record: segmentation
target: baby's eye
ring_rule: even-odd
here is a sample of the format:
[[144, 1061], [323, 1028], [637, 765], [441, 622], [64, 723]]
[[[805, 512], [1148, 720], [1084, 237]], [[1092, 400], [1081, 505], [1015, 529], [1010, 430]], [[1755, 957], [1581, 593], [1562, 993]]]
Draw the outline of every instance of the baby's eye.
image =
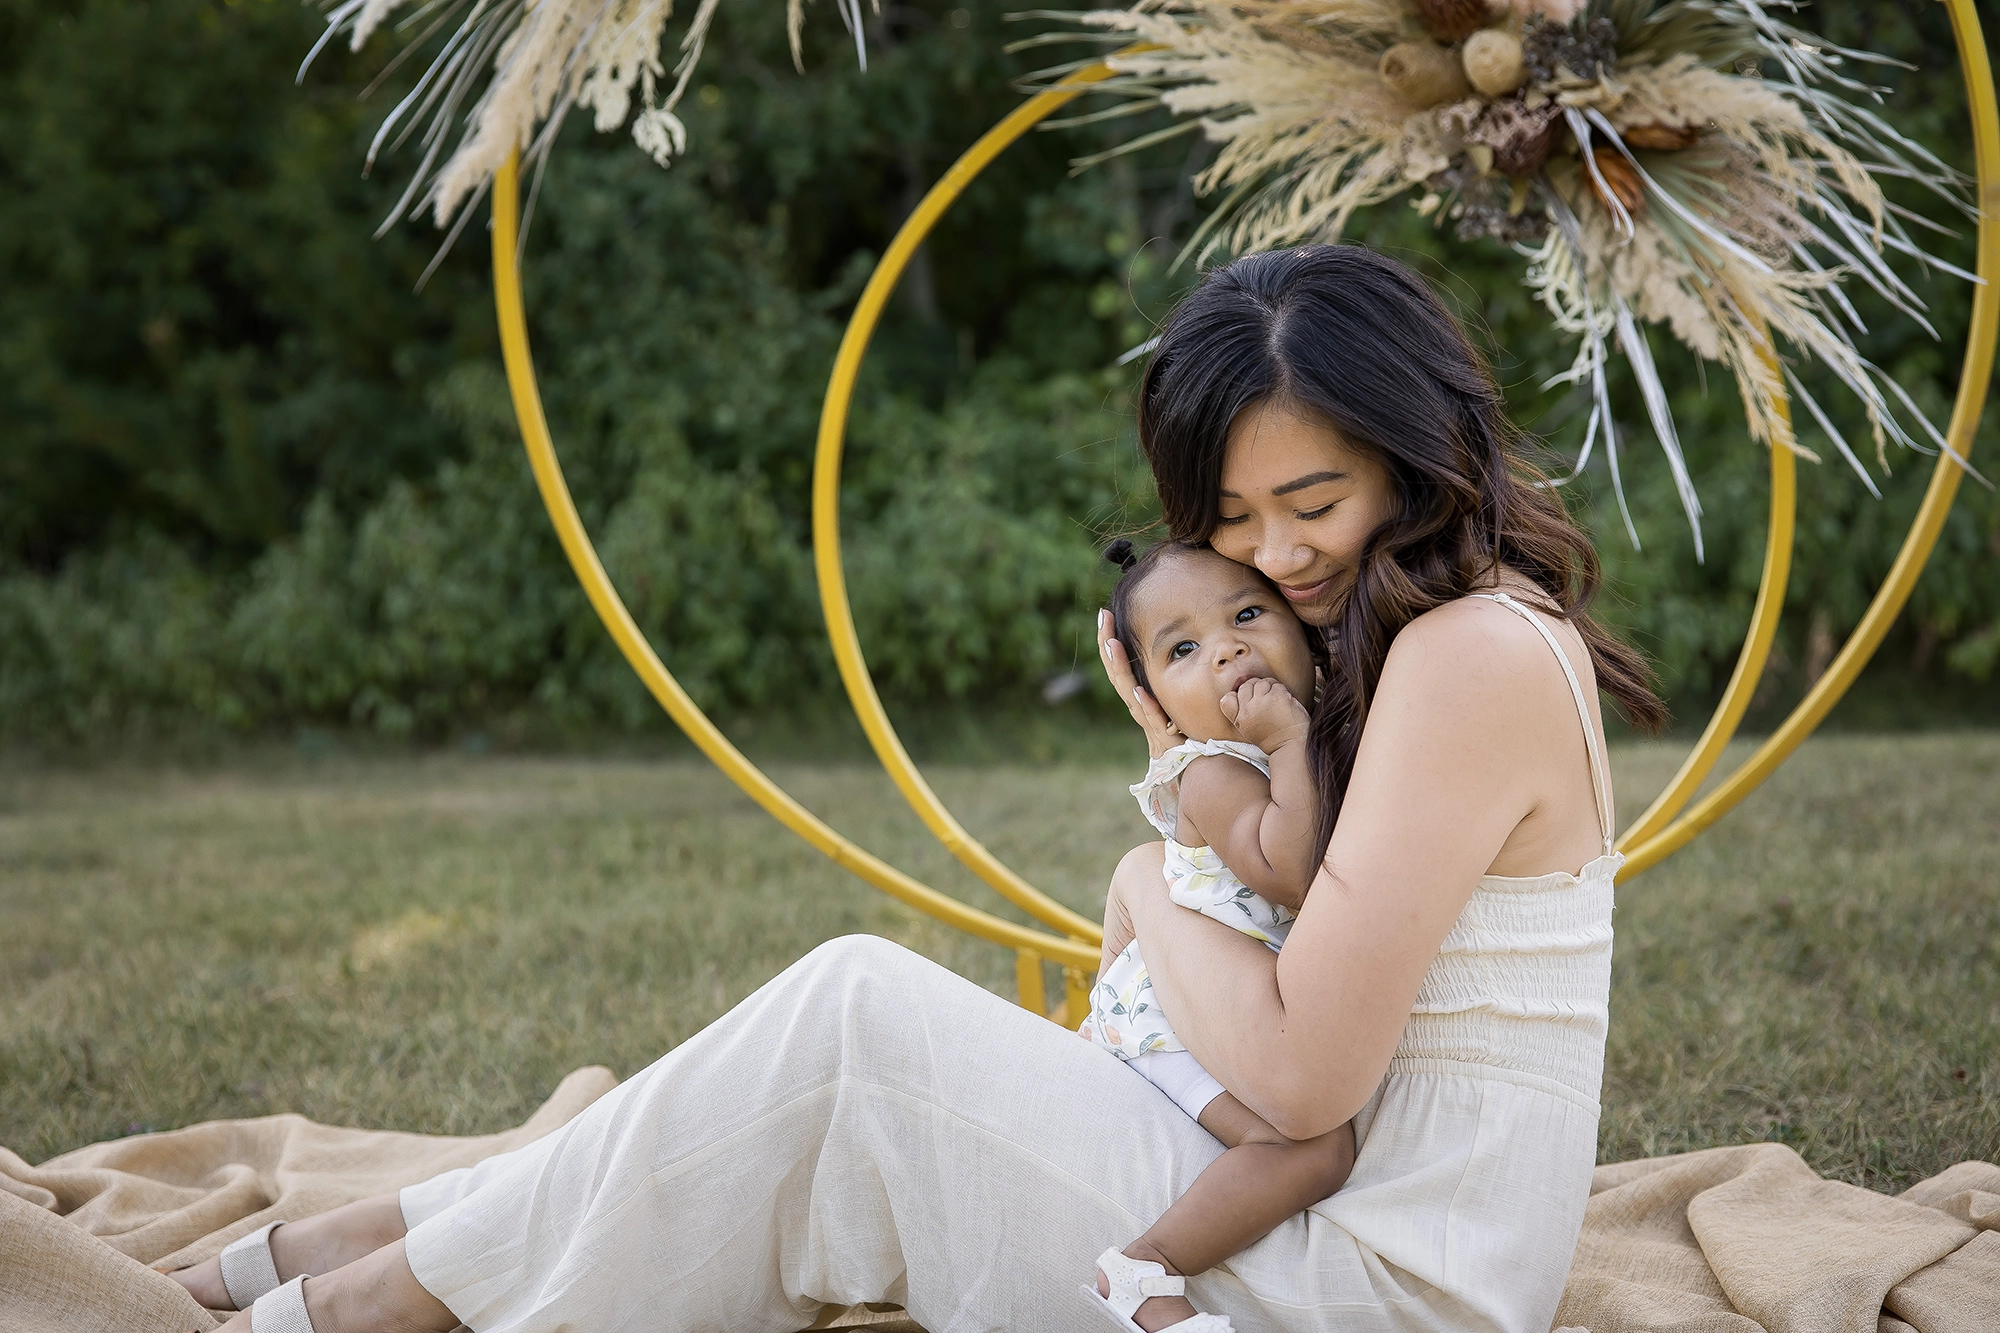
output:
[[1236, 614], [1235, 623], [1244, 624], [1264, 614], [1264, 608], [1254, 605], [1244, 607]]
[[1198, 650], [1198, 644], [1191, 640], [1184, 640], [1175, 644], [1169, 649], [1168, 656], [1170, 661], [1177, 661], [1193, 653]]

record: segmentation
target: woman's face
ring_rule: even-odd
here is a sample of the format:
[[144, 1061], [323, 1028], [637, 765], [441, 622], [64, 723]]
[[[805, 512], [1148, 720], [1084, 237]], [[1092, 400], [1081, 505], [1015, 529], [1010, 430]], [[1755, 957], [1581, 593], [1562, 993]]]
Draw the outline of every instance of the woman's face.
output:
[[1345, 445], [1329, 423], [1290, 404], [1267, 400], [1242, 410], [1230, 427], [1220, 481], [1219, 520], [1209, 544], [1221, 555], [1256, 568], [1276, 583], [1300, 619], [1319, 626], [1331, 623], [1351, 583], [1366, 539], [1398, 510], [1388, 472], [1370, 457]]

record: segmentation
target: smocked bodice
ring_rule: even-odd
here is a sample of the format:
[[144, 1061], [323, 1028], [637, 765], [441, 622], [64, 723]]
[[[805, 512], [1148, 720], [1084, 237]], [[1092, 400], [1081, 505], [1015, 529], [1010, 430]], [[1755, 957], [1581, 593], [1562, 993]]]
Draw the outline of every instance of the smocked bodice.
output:
[[1390, 1069], [1412, 1070], [1436, 1062], [1482, 1067], [1470, 1071], [1532, 1084], [1552, 1083], [1596, 1106], [1602, 1078], [1612, 946], [1613, 877], [1623, 858], [1611, 853], [1590, 862], [1578, 876], [1560, 872], [1533, 878], [1483, 877], [1425, 975]]

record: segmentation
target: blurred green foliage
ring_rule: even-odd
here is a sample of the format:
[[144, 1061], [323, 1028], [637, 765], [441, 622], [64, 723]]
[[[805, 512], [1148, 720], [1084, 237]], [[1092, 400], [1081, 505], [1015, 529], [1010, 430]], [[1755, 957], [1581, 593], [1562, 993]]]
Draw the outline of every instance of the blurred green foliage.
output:
[[[425, 222], [370, 236], [401, 188], [402, 156], [358, 176], [368, 138], [410, 71], [360, 100], [396, 48], [328, 52], [297, 87], [291, 74], [320, 27], [316, 11], [280, 0], [0, 0], [0, 736], [50, 739], [330, 723], [432, 737], [474, 727], [664, 728], [570, 579], [529, 477], [497, 366], [483, 232], [473, 226], [420, 292], [414, 289], [440, 238]], [[1009, 84], [1035, 62], [1001, 52], [1023, 29], [992, 9], [892, 4], [874, 21], [865, 76], [837, 23], [814, 17], [803, 77], [789, 67], [778, 0], [733, 0], [686, 105], [690, 156], [662, 172], [621, 136], [566, 129], [531, 222], [526, 264], [533, 337], [548, 411], [585, 520], [636, 618], [697, 699], [724, 714], [817, 708], [838, 693], [812, 583], [807, 503], [819, 400], [844, 320], [880, 248], [927, 185], [1018, 97]], [[1151, 493], [1132, 446], [1121, 352], [1139, 342], [1189, 278], [1166, 265], [1204, 211], [1185, 183], [1206, 150], [1187, 138], [1071, 177], [1067, 159], [1105, 144], [1093, 129], [1031, 135], [978, 180], [924, 248], [872, 349], [855, 409], [844, 493], [846, 558], [855, 612], [880, 688], [896, 702], [1031, 700], [1051, 676], [1092, 663], [1089, 612], [1106, 585], [1093, 549], [1104, 533], [1148, 522]], [[1646, 549], [1626, 543], [1598, 465], [1568, 492], [1598, 537], [1616, 586], [1610, 612], [1658, 661], [1668, 690], [1695, 704], [1729, 672], [1762, 563], [1766, 462], [1748, 443], [1733, 385], [1667, 352], [1680, 422], [1707, 514], [1708, 563], [1699, 566], [1636, 397], [1622, 385], [1628, 492]], [[1896, 454], [1879, 503], [1836, 460], [1803, 470], [1797, 569], [1767, 708], [1794, 694], [1856, 619], [1895, 551], [1931, 470], [1928, 459]], [[1454, 243], [1398, 204], [1375, 211], [1357, 236], [1423, 266], [1492, 349], [1523, 422], [1574, 450], [1581, 403], [1538, 386], [1570, 359], [1518, 284], [1520, 259], [1487, 243]], [[1991, 492], [1967, 484], [1891, 652], [1916, 682], [1986, 678], [2000, 656], [2000, 511]], [[1969, 170], [1969, 142], [1948, 25], [1930, 0], [1829, 7], [1830, 35], [1910, 60], [1890, 103], [1899, 125]], [[1936, 276], [1920, 282], [1942, 339], [1882, 319], [1866, 349], [1942, 421], [1956, 383], [1969, 289]], [[1969, 225], [1938, 251], [1969, 266]], [[1977, 452], [1992, 468], [2000, 427], [1989, 421]]]

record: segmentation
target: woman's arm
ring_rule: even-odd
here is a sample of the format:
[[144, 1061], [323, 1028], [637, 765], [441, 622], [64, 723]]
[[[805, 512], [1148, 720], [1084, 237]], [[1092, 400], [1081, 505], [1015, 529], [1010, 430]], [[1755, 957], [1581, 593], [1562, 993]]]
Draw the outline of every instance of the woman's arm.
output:
[[[1550, 775], [1573, 766], [1586, 782], [1582, 742], [1566, 687], [1537, 632], [1501, 607], [1457, 602], [1421, 617], [1397, 635], [1369, 715], [1348, 793], [1326, 857], [1280, 955], [1219, 923], [1172, 906], [1154, 865], [1149, 886], [1137, 853], [1120, 866], [1121, 888], [1163, 1005], [1186, 1047], [1240, 1100], [1291, 1139], [1315, 1138], [1350, 1119], [1377, 1087], [1409, 1016], [1422, 978], [1479, 879], [1550, 790]], [[1565, 799], [1562, 816], [1564, 866], [1580, 865], [1596, 848], [1593, 808]], [[1554, 788], [1568, 799], [1576, 788], [1566, 782]]]

